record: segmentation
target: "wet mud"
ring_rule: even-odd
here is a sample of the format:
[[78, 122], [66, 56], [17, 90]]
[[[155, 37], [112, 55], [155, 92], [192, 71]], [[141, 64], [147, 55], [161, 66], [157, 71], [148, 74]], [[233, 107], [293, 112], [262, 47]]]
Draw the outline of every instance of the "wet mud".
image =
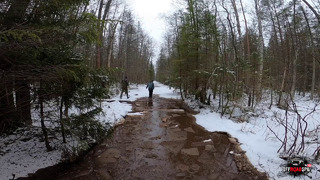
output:
[[195, 123], [195, 118], [191, 115], [195, 113], [179, 100], [164, 99], [156, 96], [152, 99], [144, 98], [138, 100], [133, 103], [133, 114], [127, 116], [124, 123], [115, 128], [113, 136], [96, 147], [79, 163], [54, 178], [62, 180], [77, 179], [95, 180], [102, 179], [198, 179], [227, 180], [235, 179], [244, 180], [257, 179], [261, 180], [268, 179], [266, 174], [258, 172], [251, 164], [248, 160], [244, 152], [240, 149], [239, 144], [236, 139], [231, 137], [226, 133], [216, 133], [208, 132]]

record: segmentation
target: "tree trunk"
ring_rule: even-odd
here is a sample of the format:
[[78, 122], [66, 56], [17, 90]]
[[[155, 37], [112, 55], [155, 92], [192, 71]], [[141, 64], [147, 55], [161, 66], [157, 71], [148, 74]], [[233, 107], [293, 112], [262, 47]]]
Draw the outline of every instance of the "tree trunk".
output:
[[105, 7], [104, 13], [102, 19], [103, 20], [101, 26], [102, 31], [104, 28], [105, 23], [107, 15], [108, 15], [109, 11], [111, 6], [112, 0], [108, 0], [108, 1]]
[[64, 99], [62, 96], [59, 109], [60, 117], [61, 132], [62, 133], [63, 143], [66, 143], [65, 132], [63, 120], [63, 107]]
[[292, 80], [291, 92], [291, 96], [294, 100], [295, 95], [296, 85], [297, 73], [297, 69], [298, 53], [298, 48], [296, 47], [294, 51], [294, 58], [293, 62], [292, 66], [293, 64]]
[[314, 97], [315, 92], [316, 76], [316, 58], [315, 47], [313, 44], [312, 51], [312, 79], [311, 94], [311, 99], [315, 98]]
[[235, 0], [231, 0], [235, 14], [237, 25], [237, 29], [239, 38], [241, 38], [241, 30], [239, 16]]
[[[270, 7], [269, 5], [270, 16], [272, 23], [274, 34], [276, 48], [280, 47], [279, 46], [278, 38], [278, 34], [275, 21], [274, 18], [274, 16], [270, 8]], [[270, 99], [271, 97], [269, 108], [270, 110], [273, 104], [273, 93], [275, 89], [273, 89], [274, 85], [275, 87], [277, 83], [272, 79], [272, 73], [271, 69], [269, 70], [270, 75], [269, 73], [269, 75], [271, 79], [270, 80], [270, 85], [271, 95]], [[277, 53], [276, 53], [275, 49], [271, 50], [273, 51], [273, 57], [277, 57]], [[280, 73], [277, 73], [277, 75], [278, 77]], [[271, 65], [270, 63], [270, 68], [273, 67]]]
[[31, 106], [30, 101], [31, 103], [30, 89], [29, 82], [26, 80], [17, 80], [15, 84], [16, 94], [16, 104], [17, 112], [19, 116], [19, 119], [24, 123], [28, 125], [32, 125], [31, 112]]
[[[305, 97], [307, 91], [308, 75], [308, 63], [307, 58], [308, 60], [307, 55], [307, 47], [304, 52], [304, 75], [303, 90], [303, 97]], [[312, 92], [311, 95], [312, 97]]]
[[101, 19], [102, 21], [100, 27], [100, 37], [101, 45], [99, 53], [100, 53], [100, 67], [103, 64], [107, 64], [102, 61], [105, 61], [104, 54], [102, 50], [100, 50], [104, 48], [104, 46], [105, 42], [104, 44], [103, 34], [105, 29], [106, 19], [106, 18], [109, 13], [109, 12], [111, 5], [112, 0], [108, 0], [105, 6], [105, 9], [103, 15]]
[[315, 86], [316, 78], [316, 67], [315, 48], [313, 36], [310, 25], [309, 20], [302, 6], [301, 5], [301, 9], [303, 13], [305, 19], [307, 23], [308, 30], [310, 35], [310, 39], [312, 47], [312, 77], [311, 94], [311, 99], [315, 98], [314, 97]]
[[[98, 70], [101, 66], [101, 48], [103, 41], [103, 35], [101, 38], [101, 34], [104, 32], [98, 32], [100, 33], [99, 36], [99, 40], [96, 45], [96, 68], [98, 68]], [[103, 7], [103, 4], [104, 0], [100, 0], [100, 4], [98, 14], [98, 19], [99, 21], [101, 20], [101, 16]], [[98, 21], [97, 27], [98, 27], [100, 31], [101, 30], [101, 26], [100, 21], [99, 23]]]
[[237, 87], [239, 84], [239, 65], [240, 65], [238, 57], [238, 53], [236, 39], [234, 30], [232, 24], [231, 18], [230, 18], [231, 16], [227, 8], [224, 5], [222, 6], [227, 13], [227, 19], [230, 30], [230, 31], [232, 38], [232, 44], [234, 52], [235, 63], [233, 64], [235, 64], [236, 78], [236, 82], [234, 86], [235, 90], [236, 91], [237, 91]]
[[[243, 5], [242, 0], [240, 0], [240, 3], [244, 19], [246, 32], [246, 37], [247, 53], [247, 60], [248, 64], [250, 63], [251, 53], [250, 46], [249, 31], [247, 23], [247, 20], [245, 14]], [[249, 95], [248, 105], [250, 108], [251, 102], [251, 95], [252, 87], [250, 87], [250, 73], [246, 73], [246, 80], [245, 80], [247, 85], [246, 90], [248, 95]], [[244, 48], [243, 50], [244, 53]], [[242, 46], [244, 47], [244, 45]]]
[[298, 41], [297, 33], [296, 28], [296, 0], [294, 0], [294, 4], [293, 24], [293, 32], [292, 36], [294, 36], [293, 41], [294, 56], [293, 65], [292, 63], [293, 67], [292, 82], [291, 91], [291, 96], [294, 100], [296, 87], [297, 71], [297, 64], [299, 52]]
[[[19, 119], [28, 124], [32, 123], [31, 119], [30, 110], [30, 95], [28, 82], [18, 81], [22, 85], [19, 87], [15, 87], [19, 90], [16, 92], [18, 104], [17, 104], [19, 111], [17, 114], [15, 111], [13, 93], [13, 84], [15, 83], [13, 79], [3, 79], [8, 78], [3, 75], [0, 80], [2, 81], [0, 85], [0, 133], [7, 129], [5, 128], [12, 125], [16, 126], [14, 121]], [[14, 28], [25, 21], [25, 14], [28, 7], [31, 1], [32, 0], [11, 0], [10, 3], [10, 7], [3, 18], [2, 24], [5, 25], [4, 28], [9, 29]], [[0, 68], [3, 68], [4, 71], [15, 65], [15, 60], [7, 59], [1, 52], [0, 57], [1, 57]]]
[[44, 109], [43, 105], [44, 101], [43, 96], [44, 98], [43, 90], [43, 86], [42, 88], [43, 84], [41, 80], [40, 82], [39, 98], [40, 110], [41, 127], [44, 137], [45, 142], [45, 146], [46, 146], [48, 152], [51, 151], [52, 151], [52, 147], [51, 147], [48, 139], [48, 135], [46, 127], [44, 121]]
[[259, 61], [258, 68], [258, 80], [257, 85], [256, 96], [258, 103], [261, 99], [262, 95], [262, 81], [263, 73], [264, 49], [263, 33], [262, 28], [262, 13], [260, 7], [260, 2], [259, 0], [255, 0], [255, 9], [258, 21], [259, 36], [258, 41], [258, 48], [259, 58], [258, 63]]
[[[279, 91], [279, 98], [277, 104], [277, 105], [281, 105], [282, 98], [285, 91], [285, 83], [287, 76], [288, 67], [287, 66], [288, 63], [287, 58], [284, 54], [282, 57], [283, 57], [284, 65], [285, 65], [284, 68], [281, 84]], [[280, 42], [281, 50], [283, 53], [285, 52], [283, 36], [282, 32], [281, 25], [279, 17], [279, 13], [278, 15], [275, 5], [273, 3], [274, 14], [276, 18], [277, 22], [278, 30], [280, 38]], [[271, 11], [271, 6], [269, 6], [269, 7]]]
[[314, 14], [316, 17], [320, 25], [320, 16], [317, 12], [306, 0], [302, 0], [310, 9]]
[[108, 43], [107, 52], [108, 50], [107, 66], [109, 69], [111, 66], [111, 61], [113, 48], [114, 38], [115, 40], [115, 35], [118, 23], [118, 22], [114, 25], [109, 25], [111, 26], [110, 29], [109, 39]]
[[[16, 109], [14, 105], [14, 101], [12, 91], [13, 93], [13, 85], [10, 83], [9, 85], [3, 78], [5, 77], [1, 77], [2, 81], [0, 83], [0, 135], [10, 128], [10, 126], [14, 126], [16, 115], [15, 117], [16, 112], [15, 114]], [[13, 81], [8, 81], [11, 82]]]
[[[199, 70], [199, 58], [200, 60], [199, 54], [200, 56], [199, 50], [200, 44], [199, 40], [200, 36], [199, 33], [199, 29], [197, 9], [197, 2], [193, 0], [188, 0], [188, 8], [190, 15], [191, 19], [191, 23], [193, 31], [195, 38], [195, 42], [192, 43], [195, 43], [195, 49], [194, 47], [195, 53], [196, 51], [194, 58], [195, 56], [195, 70]], [[194, 90], [196, 91], [199, 87], [199, 76], [197, 73], [195, 76], [195, 85]]]

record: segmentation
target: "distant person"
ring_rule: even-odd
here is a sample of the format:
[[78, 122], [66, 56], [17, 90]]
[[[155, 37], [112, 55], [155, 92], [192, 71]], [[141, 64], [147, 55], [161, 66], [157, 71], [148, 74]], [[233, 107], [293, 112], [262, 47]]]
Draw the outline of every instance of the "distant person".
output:
[[129, 83], [127, 77], [126, 75], [125, 77], [121, 82], [121, 87], [122, 91], [121, 89], [120, 100], [122, 97], [123, 92], [125, 92], [127, 96], [127, 98], [129, 98], [128, 93], [128, 89]]
[[147, 85], [146, 89], [147, 87], [149, 91], [149, 98], [152, 98], [153, 91], [154, 89], [154, 84], [152, 79]]

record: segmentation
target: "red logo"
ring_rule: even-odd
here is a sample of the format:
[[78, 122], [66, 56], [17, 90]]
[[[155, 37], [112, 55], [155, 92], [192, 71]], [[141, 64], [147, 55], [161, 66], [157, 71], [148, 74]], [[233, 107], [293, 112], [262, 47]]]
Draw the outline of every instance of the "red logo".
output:
[[291, 175], [295, 176], [302, 175], [306, 175], [311, 172], [312, 166], [312, 164], [309, 164], [305, 158], [298, 157], [294, 157], [290, 159], [289, 158], [285, 167], [283, 167], [283, 171], [286, 172], [287, 172]]
[[290, 167], [290, 172], [302, 172], [302, 167]]

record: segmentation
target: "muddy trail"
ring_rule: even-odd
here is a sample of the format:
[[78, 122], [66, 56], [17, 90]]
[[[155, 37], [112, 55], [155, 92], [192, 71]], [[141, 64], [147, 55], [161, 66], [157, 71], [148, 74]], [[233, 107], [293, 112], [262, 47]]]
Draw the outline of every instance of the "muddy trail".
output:
[[127, 116], [124, 123], [116, 127], [113, 136], [94, 148], [82, 161], [54, 178], [62, 180], [77, 179], [89, 180], [104, 179], [213, 179], [211, 180], [220, 179], [226, 180], [233, 179], [260, 179], [258, 180], [268, 179], [266, 175], [257, 171], [247, 159], [245, 153], [239, 148], [239, 144], [235, 138], [231, 138], [227, 133], [211, 133], [196, 125], [192, 110], [179, 100], [165, 99], [156, 96], [152, 99], [144, 98], [138, 100], [133, 103], [133, 114]]

